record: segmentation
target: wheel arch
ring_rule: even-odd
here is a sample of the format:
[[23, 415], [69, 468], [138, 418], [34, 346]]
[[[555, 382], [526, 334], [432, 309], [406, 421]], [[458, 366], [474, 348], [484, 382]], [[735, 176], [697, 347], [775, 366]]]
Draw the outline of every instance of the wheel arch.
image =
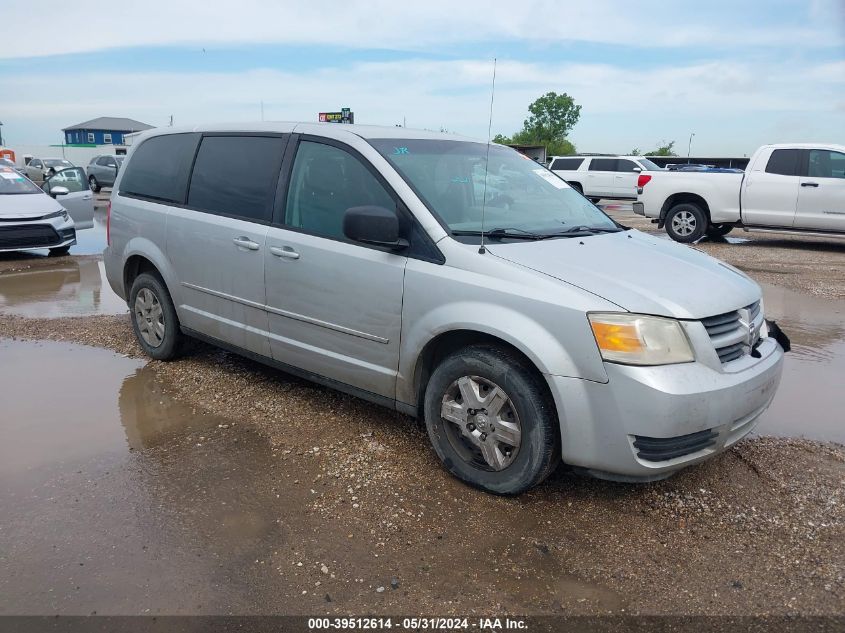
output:
[[666, 199], [661, 208], [658, 227], [663, 228], [666, 218], [670, 209], [679, 204], [688, 203], [695, 204], [701, 208], [705, 214], [708, 223], [711, 217], [709, 205], [704, 197], [698, 194], [687, 192], [674, 193]]

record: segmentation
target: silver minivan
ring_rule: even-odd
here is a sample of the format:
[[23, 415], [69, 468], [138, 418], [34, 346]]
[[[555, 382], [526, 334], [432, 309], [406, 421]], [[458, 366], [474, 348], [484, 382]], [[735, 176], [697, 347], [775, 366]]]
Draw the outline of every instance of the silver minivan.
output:
[[194, 337], [425, 420], [431, 443], [446, 469], [466, 482], [495, 493], [516, 494], [542, 481], [561, 461], [594, 476], [627, 481], [656, 480], [719, 453], [747, 434], [771, 402], [779, 382], [786, 339], [764, 316], [760, 287], [745, 274], [698, 251], [620, 226], [550, 171], [513, 150], [457, 136], [405, 129], [328, 124], [263, 123], [254, 125], [152, 130], [134, 145], [112, 191], [105, 265], [111, 287], [128, 302], [136, 338], [147, 354], [162, 361], [176, 357], [186, 337]]

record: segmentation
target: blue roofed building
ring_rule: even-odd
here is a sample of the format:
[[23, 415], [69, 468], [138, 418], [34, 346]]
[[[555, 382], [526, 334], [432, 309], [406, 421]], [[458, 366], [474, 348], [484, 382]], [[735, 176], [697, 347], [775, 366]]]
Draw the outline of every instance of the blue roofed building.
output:
[[101, 117], [62, 129], [65, 135], [65, 144], [70, 145], [84, 144], [95, 145], [123, 145], [125, 135], [135, 132], [145, 131], [154, 127], [147, 124], [129, 118]]

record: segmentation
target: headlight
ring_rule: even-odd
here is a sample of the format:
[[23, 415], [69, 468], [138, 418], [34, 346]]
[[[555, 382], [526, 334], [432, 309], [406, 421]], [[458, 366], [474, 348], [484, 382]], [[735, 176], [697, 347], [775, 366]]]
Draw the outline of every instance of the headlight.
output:
[[65, 222], [68, 218], [68, 212], [64, 209], [46, 215], [41, 219], [49, 219], [61, 217]]
[[690, 362], [694, 360], [692, 348], [680, 323], [674, 319], [626, 313], [593, 313], [588, 316], [593, 333], [603, 359], [612, 362], [635, 365], [660, 365]]

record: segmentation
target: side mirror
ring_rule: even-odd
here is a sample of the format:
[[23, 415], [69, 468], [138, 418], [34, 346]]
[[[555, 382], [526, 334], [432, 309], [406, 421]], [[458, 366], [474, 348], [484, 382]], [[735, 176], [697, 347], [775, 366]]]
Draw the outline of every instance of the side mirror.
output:
[[399, 237], [399, 219], [395, 211], [380, 206], [360, 206], [350, 208], [346, 210], [343, 221], [343, 232], [348, 239], [359, 242], [388, 248], [392, 250], [400, 250], [408, 246], [408, 241]]
[[68, 195], [70, 192], [67, 187], [60, 186], [50, 187], [50, 195], [55, 198], [58, 196]]
[[635, 172], [642, 172], [642, 168], [638, 167], [634, 167], [632, 171]]

